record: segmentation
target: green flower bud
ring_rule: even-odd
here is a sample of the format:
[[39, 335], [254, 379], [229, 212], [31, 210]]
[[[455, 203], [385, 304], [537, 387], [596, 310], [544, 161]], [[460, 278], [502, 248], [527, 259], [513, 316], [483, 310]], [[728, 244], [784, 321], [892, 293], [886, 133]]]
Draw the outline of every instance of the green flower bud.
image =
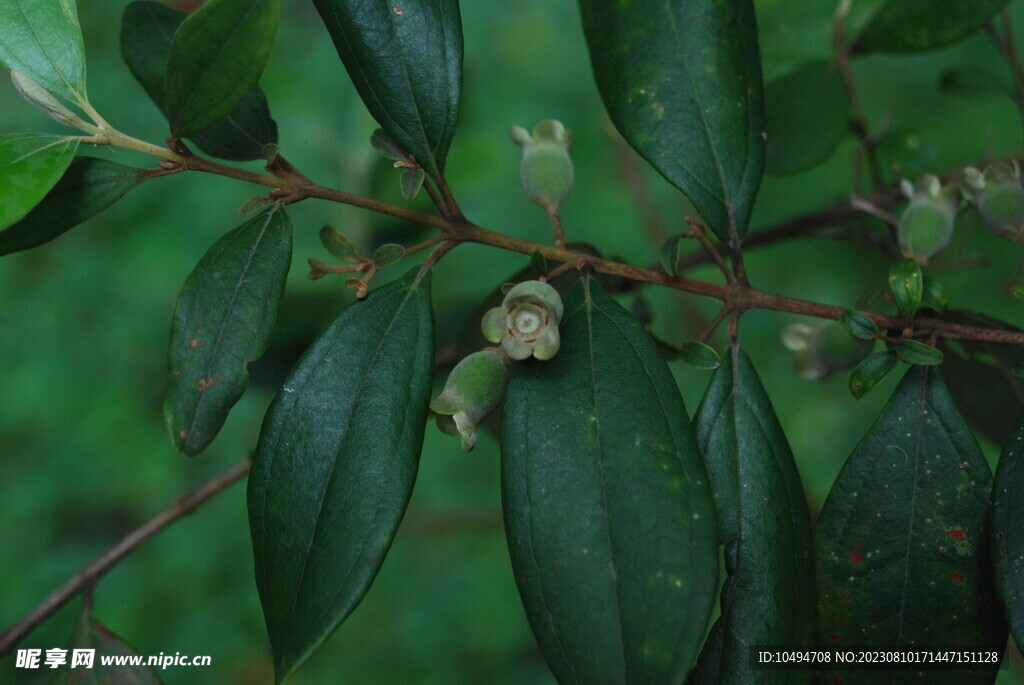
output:
[[930, 258], [948, 245], [952, 237], [959, 201], [959, 190], [951, 185], [943, 188], [938, 178], [931, 174], [926, 174], [918, 179], [914, 185], [905, 180], [901, 183], [901, 189], [910, 201], [900, 219], [898, 229], [898, 241], [903, 257], [916, 259], [920, 264], [926, 264]]
[[574, 180], [574, 168], [568, 149], [571, 142], [571, 131], [565, 128], [562, 123], [556, 120], [544, 120], [535, 127], [532, 135], [520, 126], [511, 126], [510, 133], [512, 140], [521, 146], [523, 153], [520, 171], [522, 184], [525, 192], [530, 199], [543, 208], [555, 211], [572, 189]]
[[444, 433], [462, 435], [462, 450], [471, 452], [477, 441], [477, 428], [481, 420], [495, 410], [502, 400], [507, 381], [510, 361], [499, 348], [488, 348], [465, 357], [452, 371], [440, 395], [430, 403], [430, 407], [438, 416], [438, 426]]
[[799, 377], [810, 380], [824, 380], [836, 372], [852, 369], [870, 354], [874, 346], [874, 340], [863, 340], [853, 337], [837, 322], [832, 321], [814, 325], [802, 324], [789, 325], [783, 332], [781, 341], [790, 350], [796, 352], [794, 360], [794, 369]]
[[977, 209], [987, 227], [1001, 237], [1018, 242], [1024, 240], [1024, 188], [1021, 183], [1020, 170], [1016, 163], [995, 162], [989, 165], [983, 174], [973, 167], [965, 169], [961, 181], [964, 192]]
[[507, 293], [501, 306], [493, 308], [484, 315], [481, 325], [484, 336], [492, 342], [501, 344], [503, 350], [511, 359], [520, 360], [533, 356], [540, 360], [547, 360], [556, 355], [560, 345], [558, 325], [564, 312], [562, 301], [556, 290], [548, 284], [540, 281], [526, 281], [515, 286]]

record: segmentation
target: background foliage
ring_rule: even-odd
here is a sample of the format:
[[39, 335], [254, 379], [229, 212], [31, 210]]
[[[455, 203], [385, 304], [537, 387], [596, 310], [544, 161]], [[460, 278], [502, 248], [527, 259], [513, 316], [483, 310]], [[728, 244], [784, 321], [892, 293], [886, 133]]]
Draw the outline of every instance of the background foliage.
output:
[[[0, 548], [0, 626], [9, 624], [123, 533], [173, 498], [253, 450], [265, 407], [297, 354], [352, 296], [338, 280], [306, 281], [306, 258], [324, 256], [315, 232], [325, 220], [340, 226], [366, 253], [381, 242], [418, 240], [417, 229], [352, 208], [302, 202], [289, 210], [296, 228], [292, 273], [269, 355], [252, 369], [254, 384], [203, 458], [185, 462], [169, 444], [162, 421], [167, 335], [173, 304], [182, 282], [211, 242], [239, 222], [235, 209], [257, 190], [231, 179], [181, 177], [154, 180], [133, 191], [110, 210], [51, 245], [0, 259], [0, 495], [3, 501]], [[512, 578], [501, 524], [497, 441], [486, 431], [472, 455], [429, 425], [417, 488], [397, 541], [365, 603], [293, 679], [294, 683], [543, 683], [552, 679], [532, 640]], [[642, 176], [674, 233], [690, 209], [671, 186], [630, 153], [622, 165], [593, 81], [575, 3], [522, 0], [512, 3], [463, 2], [466, 71], [460, 125], [447, 162], [448, 180], [473, 221], [533, 240], [548, 241], [548, 222], [518, 189], [519, 150], [506, 137], [507, 126], [556, 117], [574, 129], [575, 190], [559, 211], [572, 240], [585, 240], [633, 264], [655, 263], [662, 239], [630, 200], [620, 169]], [[214, 667], [162, 672], [167, 683], [267, 682], [273, 673], [254, 581], [243, 489], [237, 486], [132, 555], [97, 588], [95, 615], [144, 653], [211, 654]], [[312, 3], [290, 3], [261, 83], [279, 127], [282, 150], [313, 179], [399, 203], [397, 176], [366, 142], [375, 127], [347, 77]], [[1004, 69], [990, 40], [981, 33], [951, 48], [915, 57], [861, 57], [853, 64], [869, 121], [891, 115], [895, 142], [884, 151], [910, 177], [1020, 150], [1020, 122], [1009, 99], [949, 98], [937, 85], [946, 68], [968, 64]], [[793, 316], [754, 310], [742, 318], [744, 347], [751, 354], [791, 443], [815, 516], [845, 457], [878, 414], [899, 373], [859, 403], [850, 398], [843, 376], [816, 385], [796, 378], [777, 334]], [[883, 285], [890, 259], [870, 248], [808, 238], [747, 252], [747, 267], [758, 285], [770, 291], [849, 306], [866, 289]], [[121, 61], [116, 31], [125, 2], [80, 3], [79, 12], [88, 51], [90, 99], [123, 130], [151, 141], [164, 138], [164, 120]], [[468, 244], [445, 258], [434, 281], [439, 351], [452, 346], [485, 293], [527, 263], [524, 257]], [[953, 307], [974, 308], [1019, 324], [1021, 304], [1005, 294], [1021, 256], [981, 226], [961, 226], [946, 257], [987, 257], [990, 271], [953, 267], [940, 273]], [[813, 0], [758, 0], [757, 7], [766, 82], [809, 60], [831, 57], [831, 4]], [[843, 198], [852, 186], [852, 139], [845, 141], [824, 165], [798, 176], [766, 178], [755, 205], [752, 231]], [[696, 336], [714, 312], [711, 302], [651, 288], [643, 294], [659, 336], [676, 343]], [[0, 131], [57, 131], [8, 86], [0, 89]], [[67, 642], [78, 606], [76, 601], [40, 628], [22, 646], [46, 649]], [[705, 372], [672, 364], [692, 416], [709, 379]], [[1024, 682], [1018, 660], [999, 683]], [[13, 660], [0, 661], [0, 680], [13, 680]], [[854, 24], [878, 2], [855, 2]], [[100, 151], [113, 160], [140, 163], [128, 152]], [[987, 458], [993, 462], [999, 449], [979, 434]], [[19, 683], [50, 674], [18, 671]], [[694, 274], [710, 281], [719, 277], [704, 266]], [[1019, 33], [1024, 32], [1024, 11], [1015, 6]]]

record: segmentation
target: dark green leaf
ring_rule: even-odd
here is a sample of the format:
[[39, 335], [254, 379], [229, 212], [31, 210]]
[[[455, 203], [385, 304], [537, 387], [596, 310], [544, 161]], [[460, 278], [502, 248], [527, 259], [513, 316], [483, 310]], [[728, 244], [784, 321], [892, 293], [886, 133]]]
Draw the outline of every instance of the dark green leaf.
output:
[[463, 38], [458, 0], [385, 1], [375, 0], [313, 0], [363, 101], [372, 115], [398, 146], [411, 154], [431, 177], [437, 179], [443, 175], [446, 158], [456, 128], [462, 79]]
[[909, 259], [892, 265], [889, 272], [888, 282], [889, 290], [901, 314], [908, 318], [912, 318], [919, 309], [923, 294], [923, 276], [919, 265], [915, 259]]
[[418, 266], [411, 273], [347, 307], [302, 357], [268, 411], [254, 458], [249, 484], [249, 508], [257, 581], [272, 646], [278, 682], [295, 670], [347, 617], [366, 593], [385, 557], [408, 502], [416, 474], [429, 401], [434, 360], [433, 320], [430, 303], [429, 275], [417, 282]]
[[1017, 645], [1024, 644], [1024, 555], [1024, 526], [1020, 525], [1024, 517], [1024, 415], [1018, 422], [1002, 452], [996, 471], [993, 487], [991, 518], [991, 533], [997, 589], [1005, 606], [1005, 617]]
[[183, 21], [173, 36], [166, 62], [166, 113], [170, 122], [172, 134], [179, 137], [190, 137], [203, 132], [234, 110], [256, 86], [271, 50], [278, 21], [279, 7], [277, 0], [210, 0]]
[[400, 186], [403, 197], [407, 200], [413, 200], [417, 197], [425, 179], [425, 173], [423, 169], [405, 169], [401, 175], [400, 180]]
[[379, 246], [375, 251], [372, 257], [378, 268], [381, 269], [393, 265], [403, 258], [405, 254], [405, 249], [402, 245], [393, 243], [388, 243]]
[[795, 646], [815, 644], [814, 557], [809, 513], [793, 455], [769, 399], [746, 353], [736, 348], [727, 352], [724, 364], [715, 373], [695, 419], [696, 436], [704, 459], [715, 501], [720, 541], [725, 546], [728, 577], [721, 596], [722, 616], [714, 626], [689, 684], [694, 685], [791, 683], [794, 673], [783, 671], [754, 671], [749, 666], [750, 651], [757, 645], [781, 644]]
[[949, 302], [941, 283], [926, 275], [923, 279], [922, 306], [930, 308], [938, 312], [944, 311], [948, 306]]
[[704, 343], [695, 341], [689, 341], [682, 344], [680, 355], [680, 359], [685, 363], [691, 366], [701, 369], [710, 370], [717, 369], [722, 363], [721, 358], [716, 350]]
[[176, 305], [172, 325], [169, 355], [171, 378], [164, 404], [165, 418], [174, 446], [184, 454], [193, 455], [205, 449], [218, 433], [230, 410], [241, 397], [248, 382], [247, 366], [262, 354], [274, 327], [290, 264], [292, 248], [292, 226], [284, 210], [275, 205], [230, 232], [210, 248], [186, 280]]
[[376, 129], [372, 135], [370, 141], [372, 146], [383, 156], [388, 159], [395, 161], [408, 161], [408, 156], [394, 140], [384, 131], [380, 129]]
[[679, 234], [668, 239], [662, 246], [660, 256], [662, 266], [666, 273], [670, 275], [677, 275], [679, 261], [682, 255], [682, 249], [684, 240], [687, 236], [684, 234]]
[[[162, 112], [166, 112], [166, 69], [172, 36], [188, 14], [162, 4], [145, 0], [141, 0], [127, 5], [122, 18], [121, 45], [123, 57], [133, 74]], [[247, 161], [263, 158], [265, 146], [276, 144], [278, 140], [277, 125], [271, 117], [265, 96], [262, 90], [257, 87], [252, 89], [232, 111], [204, 132], [192, 137], [197, 146], [207, 154], [235, 161]]]
[[21, 220], [0, 233], [0, 256], [36, 247], [57, 238], [70, 229], [106, 209], [130, 190], [153, 176], [154, 172], [94, 157], [80, 156], [74, 159], [62, 177], [37, 206]]
[[872, 319], [860, 312], [852, 310], [847, 310], [842, 315], [840, 319], [840, 324], [852, 335], [857, 338], [867, 340], [871, 340], [875, 339], [879, 331], [877, 326]]
[[[937, 369], [914, 367], [904, 376], [881, 415], [844, 464], [822, 510], [816, 533], [820, 621], [823, 641], [838, 646], [893, 648], [917, 646], [1003, 648], [1006, 636], [987, 569], [986, 522], [991, 476], [988, 464], [948, 394]], [[843, 685], [882, 682], [879, 671], [861, 670], [840, 673]], [[991, 682], [991, 675], [956, 671], [945, 679], [933, 677], [920, 682]]]
[[889, 374], [898, 361], [896, 354], [890, 351], [872, 353], [860, 363], [851, 373], [849, 381], [849, 388], [854, 397], [859, 400], [869, 392]]
[[848, 93], [841, 72], [831, 61], [810, 62], [769, 84], [765, 92], [765, 113], [767, 137], [766, 152], [766, 173], [778, 175], [793, 173], [809, 169], [826, 160], [848, 133], [850, 104]]
[[545, 276], [548, 272], [548, 261], [540, 251], [535, 251], [531, 256], [530, 263], [532, 268], [538, 276]]
[[[160, 685], [160, 680], [148, 665], [105, 665], [104, 658], [118, 657], [141, 658], [136, 650], [131, 647], [92, 616], [87, 609], [83, 608], [76, 622], [66, 657], [68, 663], [55, 671], [54, 685]], [[92, 665], [89, 669], [82, 665], [74, 666], [74, 650], [93, 650]]]
[[326, 224], [319, 233], [320, 239], [326, 250], [337, 258], [350, 261], [354, 259], [357, 255], [355, 249], [345, 235], [333, 227]]
[[752, 206], [761, 180], [765, 153], [762, 81], [752, 0], [691, 0], [687, 2], [634, 3], [603, 0], [580, 0], [584, 29], [599, 90], [613, 122], [629, 143], [670, 181], [688, 195], [702, 217], [720, 239], [741, 238], [747, 233]]
[[7, 69], [20, 71], [52, 93], [76, 103], [86, 103], [86, 71], [83, 41], [74, 0], [4, 0], [0, 5], [0, 61]]
[[1024, 285], [1018, 284], [1010, 287], [1010, 294], [1015, 297], [1019, 299], [1024, 299]]
[[886, 53], [902, 53], [923, 51], [941, 47], [961, 39], [981, 29], [985, 23], [1007, 4], [1009, 0], [888, 0], [853, 42], [852, 50], [861, 53], [877, 52]]
[[943, 353], [936, 348], [916, 340], [903, 340], [897, 349], [897, 354], [900, 360], [913, 365], [934, 365], [941, 364], [943, 359]]
[[969, 65], [950, 68], [941, 74], [938, 84], [941, 91], [950, 95], [972, 97], [982, 97], [999, 94], [1013, 96], [1013, 90], [1003, 83], [1001, 79], [985, 68]]
[[0, 205], [0, 230], [13, 225], [27, 215], [58, 182], [74, 158], [81, 138], [44, 134], [24, 134], [0, 135], [0, 185], [3, 189], [3, 201]]
[[691, 665], [701, 641], [713, 597], [717, 572], [714, 507], [686, 411], [670, 372], [644, 328], [591, 279], [583, 279], [565, 299], [561, 349], [551, 361], [515, 364], [506, 395], [502, 429], [502, 482], [507, 534], [513, 568], [529, 621], [547, 661], [560, 683], [679, 683]]

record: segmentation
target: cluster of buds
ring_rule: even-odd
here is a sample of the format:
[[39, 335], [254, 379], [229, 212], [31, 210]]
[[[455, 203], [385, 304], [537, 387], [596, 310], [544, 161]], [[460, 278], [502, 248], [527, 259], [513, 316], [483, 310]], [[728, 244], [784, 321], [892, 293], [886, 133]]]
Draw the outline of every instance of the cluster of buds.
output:
[[920, 264], [926, 264], [930, 258], [946, 247], [952, 238], [956, 216], [959, 208], [960, 196], [958, 188], [952, 184], [943, 187], [936, 175], [926, 174], [912, 184], [906, 180], [901, 181], [901, 190], [910, 202], [899, 219], [898, 240], [903, 257], [916, 259]]
[[1018, 242], [1024, 241], [1024, 187], [1022, 187], [1020, 169], [1017, 163], [993, 162], [982, 172], [970, 166], [964, 170], [961, 181], [962, 188], [969, 201], [976, 206], [981, 217], [988, 228], [1001, 237]]
[[498, 407], [503, 397], [512, 362], [533, 357], [539, 360], [548, 360], [555, 356], [560, 344], [558, 326], [563, 314], [563, 304], [556, 290], [548, 284], [540, 281], [527, 281], [514, 286], [506, 293], [502, 305], [491, 309], [484, 315], [481, 325], [485, 338], [498, 345], [466, 356], [452, 371], [441, 394], [429, 406], [436, 415], [439, 428], [445, 433], [462, 436], [462, 450], [471, 451], [477, 442], [477, 430], [481, 421]]
[[785, 328], [782, 335], [782, 342], [790, 350], [795, 352], [794, 365], [795, 373], [802, 378], [810, 380], [823, 380], [837, 372], [853, 369], [870, 354], [875, 341], [853, 338], [838, 322], [830, 321], [818, 324], [793, 324]]

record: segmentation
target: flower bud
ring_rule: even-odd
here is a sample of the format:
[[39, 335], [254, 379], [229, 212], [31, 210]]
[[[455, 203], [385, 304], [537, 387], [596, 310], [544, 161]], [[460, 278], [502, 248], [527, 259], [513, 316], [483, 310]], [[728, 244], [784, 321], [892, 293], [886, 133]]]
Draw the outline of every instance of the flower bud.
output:
[[782, 342], [789, 349], [795, 352], [794, 367], [796, 374], [802, 378], [810, 380], [824, 380], [836, 372], [852, 369], [870, 354], [874, 346], [874, 340], [863, 340], [853, 337], [837, 322], [832, 321], [814, 325], [798, 324], [787, 326], [782, 335]]
[[462, 450], [471, 452], [477, 441], [477, 425], [500, 404], [507, 383], [510, 360], [497, 348], [488, 348], [465, 357], [452, 371], [440, 395], [429, 406], [438, 416], [438, 426], [445, 433], [462, 435]]
[[574, 180], [574, 168], [568, 149], [571, 142], [571, 131], [566, 129], [562, 123], [556, 120], [544, 120], [535, 127], [532, 135], [520, 126], [511, 126], [510, 135], [514, 142], [520, 145], [523, 153], [520, 171], [522, 184], [525, 192], [530, 199], [543, 208], [555, 211], [572, 189]]
[[898, 229], [898, 240], [900, 249], [904, 257], [914, 259], [923, 264], [948, 245], [952, 237], [959, 201], [959, 192], [956, 186], [949, 185], [943, 188], [938, 178], [931, 174], [926, 174], [912, 184], [905, 180], [901, 184], [902, 191], [910, 201], [900, 218]]
[[961, 182], [965, 195], [977, 208], [986, 226], [998, 235], [1009, 240], [1020, 241], [1024, 238], [1024, 188], [1021, 183], [1020, 170], [1016, 163], [994, 162], [987, 167], [984, 174], [973, 168], [964, 169]]
[[501, 344], [503, 350], [511, 359], [520, 360], [533, 356], [540, 360], [548, 360], [557, 354], [560, 343], [558, 325], [563, 314], [563, 304], [556, 290], [548, 284], [540, 281], [526, 281], [515, 286], [507, 293], [501, 306], [493, 308], [484, 315], [481, 325], [484, 336], [492, 342]]

